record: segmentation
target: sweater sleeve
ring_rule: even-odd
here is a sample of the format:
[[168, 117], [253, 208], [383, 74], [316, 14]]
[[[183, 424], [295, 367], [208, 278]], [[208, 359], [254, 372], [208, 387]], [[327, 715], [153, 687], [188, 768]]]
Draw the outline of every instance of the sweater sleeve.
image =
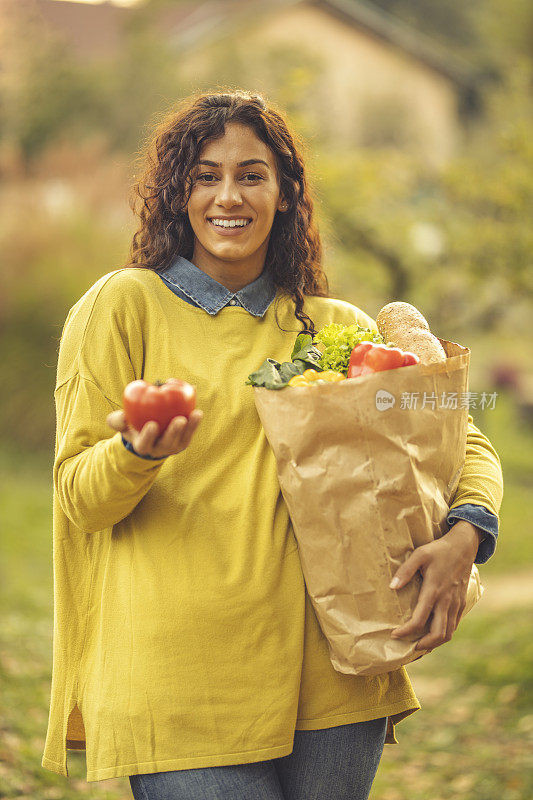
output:
[[[448, 523], [453, 522], [452, 517], [465, 518], [459, 508], [466, 505], [479, 507], [495, 517], [493, 521], [496, 531], [499, 523], [499, 514], [503, 497], [503, 475], [500, 460], [493, 446], [487, 437], [474, 425], [472, 416], [468, 415], [468, 423], [465, 462], [458, 485], [448, 512], [458, 509], [457, 516], [449, 512]], [[494, 551], [496, 544], [496, 535], [487, 540], [491, 550], [487, 550], [487, 544], [481, 541], [475, 563], [485, 563]], [[490, 520], [490, 516], [486, 513], [486, 518]]]
[[123, 446], [121, 432], [114, 433], [105, 420], [109, 413], [121, 408], [122, 392], [127, 383], [141, 377], [143, 353], [142, 329], [132, 292], [125, 295], [123, 281], [112, 281], [105, 275], [70, 311], [63, 330], [59, 351], [56, 388], [54, 394], [56, 409], [56, 439], [53, 472], [54, 491], [64, 512], [74, 525], [88, 533], [97, 532], [118, 523], [130, 513], [147, 493], [166, 459], [142, 459]]
[[121, 432], [113, 433], [105, 421], [108, 413], [120, 407], [102, 395], [95, 383], [78, 374], [56, 392], [57, 428], [57, 451], [53, 468], [54, 487], [63, 511], [76, 526], [87, 533], [92, 533], [108, 528], [124, 519], [135, 507], [149, 490], [165, 459], [143, 460], [123, 446]]
[[487, 510], [484, 506], [469, 504], [462, 504], [454, 508], [447, 516], [447, 524], [451, 527], [459, 520], [465, 520], [469, 522], [477, 528], [478, 532], [484, 534], [480, 541], [474, 563], [478, 564], [482, 564], [486, 563], [495, 551], [498, 534], [499, 525], [497, 516]]

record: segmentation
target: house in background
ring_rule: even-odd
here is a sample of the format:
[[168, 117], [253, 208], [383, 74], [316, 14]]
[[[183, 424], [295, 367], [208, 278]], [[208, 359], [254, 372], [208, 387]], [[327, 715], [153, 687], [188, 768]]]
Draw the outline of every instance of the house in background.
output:
[[[337, 145], [389, 146], [410, 150], [437, 168], [448, 161], [460, 145], [469, 120], [478, 111], [476, 72], [461, 59], [421, 32], [364, 0], [208, 0], [201, 2], [179, 2], [161, 9], [147, 21], [153, 30], [171, 44], [181, 79], [192, 89], [230, 85], [265, 92], [271, 99], [302, 113], [318, 136]], [[142, 6], [126, 8], [106, 3], [95, 5], [52, 0], [17, 0], [32, 7], [46, 25], [63, 35], [80, 59], [110, 58], [119, 46], [129, 20], [143, 12]], [[293, 94], [285, 95], [285, 79], [291, 77]]]

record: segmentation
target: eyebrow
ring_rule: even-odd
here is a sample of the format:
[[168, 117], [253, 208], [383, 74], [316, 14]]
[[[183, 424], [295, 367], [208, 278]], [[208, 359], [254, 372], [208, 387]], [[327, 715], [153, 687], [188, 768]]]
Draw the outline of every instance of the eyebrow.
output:
[[[238, 163], [237, 166], [242, 167], [258, 163], [263, 164], [269, 169], [270, 169], [269, 165], [262, 159], [253, 158]], [[215, 167], [219, 167], [223, 165], [220, 163], [208, 160], [200, 160], [197, 165], [203, 165]]]

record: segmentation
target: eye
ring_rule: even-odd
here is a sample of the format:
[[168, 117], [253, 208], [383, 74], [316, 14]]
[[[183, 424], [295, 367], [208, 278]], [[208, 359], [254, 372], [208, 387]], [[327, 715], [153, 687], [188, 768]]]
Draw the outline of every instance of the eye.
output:
[[[201, 180], [207, 183], [211, 183], [215, 181], [211, 180], [206, 180], [211, 178], [216, 179], [216, 175], [209, 173], [204, 173], [197, 176], [197, 180]], [[264, 178], [260, 175], [252, 173], [248, 173], [242, 176], [244, 178], [250, 178], [251, 180], [246, 182], [248, 182], [259, 180], [264, 180]]]

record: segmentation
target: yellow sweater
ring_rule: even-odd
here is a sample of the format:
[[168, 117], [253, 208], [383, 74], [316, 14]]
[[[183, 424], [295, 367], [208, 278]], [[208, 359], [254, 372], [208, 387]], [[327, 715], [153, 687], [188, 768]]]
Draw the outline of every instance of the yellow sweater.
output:
[[[212, 316], [178, 298], [149, 269], [123, 268], [102, 276], [69, 311], [61, 337], [55, 393], [57, 424], [53, 484], [54, 641], [50, 715], [42, 766], [67, 777], [67, 749], [86, 749], [88, 782], [142, 773], [255, 762], [283, 756], [292, 752], [294, 731], [320, 729], [388, 716], [387, 743], [396, 743], [394, 724], [420, 708], [405, 668], [370, 678], [336, 673], [307, 594], [288, 512], [280, 491], [274, 456], [265, 438], [246, 378], [267, 357], [287, 361], [302, 323], [295, 319], [293, 301], [278, 295], [263, 317], [253, 317], [243, 307], [229, 306]], [[189, 447], [181, 453], [152, 462], [129, 451], [106, 423], [106, 414], [121, 407], [124, 386], [138, 377], [153, 381], [181, 377], [197, 386], [197, 406], [205, 412], [203, 420]], [[467, 461], [454, 503], [479, 503], [498, 515], [503, 493], [498, 456], [470, 419]], [[341, 300], [308, 297], [304, 307], [318, 328], [332, 322], [376, 327], [374, 321], [355, 306]]]

